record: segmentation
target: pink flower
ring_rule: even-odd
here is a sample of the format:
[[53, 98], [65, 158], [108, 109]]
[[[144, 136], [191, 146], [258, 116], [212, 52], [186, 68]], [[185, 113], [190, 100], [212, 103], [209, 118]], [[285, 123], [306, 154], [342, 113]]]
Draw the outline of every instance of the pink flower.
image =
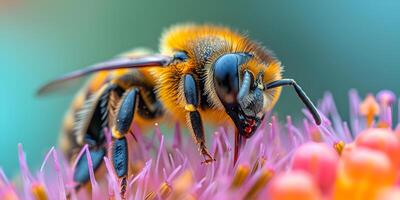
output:
[[[178, 123], [172, 136], [162, 134], [157, 124], [152, 137], [146, 136], [134, 125], [133, 130], [136, 140], [130, 134], [128, 138], [130, 164], [126, 199], [258, 199], [273, 198], [281, 194], [292, 194], [298, 200], [306, 197], [331, 199], [336, 196], [346, 197], [348, 189], [357, 188], [357, 185], [342, 185], [361, 167], [360, 174], [379, 173], [365, 166], [371, 160], [380, 160], [386, 162], [385, 166], [397, 166], [399, 142], [392, 130], [397, 123], [393, 122], [392, 114], [395, 97], [388, 92], [379, 95], [377, 102], [372, 94], [367, 101], [362, 101], [354, 89], [350, 93], [350, 122], [344, 122], [337, 111], [332, 95], [328, 92], [321, 101], [318, 108], [323, 120], [321, 127], [315, 124], [309, 112], [304, 110], [306, 118], [300, 123], [294, 123], [289, 116], [285, 123], [280, 123], [274, 116], [266, 117], [254, 136], [248, 140], [241, 151], [237, 164], [233, 163], [233, 130], [221, 127], [208, 137], [211, 152], [217, 161], [207, 165], [200, 164], [202, 160], [189, 135], [182, 135]], [[20, 170], [19, 185], [9, 181], [0, 168], [0, 199], [122, 199], [119, 195], [118, 180], [108, 157], [104, 157], [104, 166], [97, 172], [90, 171], [90, 180], [87, 187], [83, 187], [78, 191], [74, 191], [73, 168], [55, 148], [50, 149], [38, 171], [32, 173], [26, 163], [25, 154], [20, 144], [19, 149]], [[397, 173], [400, 168], [396, 168], [393, 174], [388, 171], [384, 188], [399, 187]], [[383, 187], [368, 183], [375, 195], [390, 196], [398, 194], [391, 191], [384, 194]], [[375, 131], [369, 134], [361, 133], [370, 131], [379, 126], [390, 132], [383, 136]], [[79, 155], [90, 157], [86, 146]], [[375, 138], [381, 138], [385, 146], [380, 146]], [[400, 136], [400, 127], [396, 131]], [[365, 159], [358, 161], [359, 156]], [[307, 196], [296, 196], [301, 193]], [[358, 179], [352, 179], [355, 184]], [[297, 184], [303, 187], [296, 188]]]
[[336, 152], [334, 148], [328, 146], [324, 143], [318, 143], [310, 142], [304, 144], [297, 149], [293, 157], [292, 164], [292, 170], [301, 170], [309, 173], [317, 184], [321, 190], [325, 194], [330, 194], [331, 190], [336, 178], [336, 173], [339, 157], [338, 153]]

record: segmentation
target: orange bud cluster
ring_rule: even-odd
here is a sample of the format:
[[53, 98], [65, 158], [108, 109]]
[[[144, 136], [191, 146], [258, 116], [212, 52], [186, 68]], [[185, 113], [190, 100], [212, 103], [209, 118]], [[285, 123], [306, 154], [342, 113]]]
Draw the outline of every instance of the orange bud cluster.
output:
[[[343, 141], [336, 143], [332, 146], [322, 143], [308, 142], [299, 147], [295, 152], [292, 160], [291, 171], [288, 173], [277, 175], [275, 179], [271, 182], [269, 193], [271, 199], [331, 199], [335, 200], [350, 199], [368, 200], [381, 199], [400, 199], [400, 188], [396, 185], [400, 180], [399, 176], [400, 162], [400, 141], [394, 132], [389, 129], [384, 129], [375, 128], [362, 131], [356, 138], [354, 143], [346, 144]], [[337, 150], [338, 146], [342, 146], [340, 155]]]

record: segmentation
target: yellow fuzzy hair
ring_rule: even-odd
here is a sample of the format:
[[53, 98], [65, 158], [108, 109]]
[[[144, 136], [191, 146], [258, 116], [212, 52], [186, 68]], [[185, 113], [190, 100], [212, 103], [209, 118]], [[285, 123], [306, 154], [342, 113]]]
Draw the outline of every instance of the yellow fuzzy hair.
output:
[[[189, 73], [195, 76], [199, 74], [205, 74], [205, 77], [195, 77], [198, 79], [205, 78], [205, 92], [209, 98], [208, 101], [214, 108], [207, 110], [199, 110], [204, 119], [208, 121], [218, 122], [228, 118], [220, 101], [215, 93], [213, 82], [213, 72], [211, 64], [220, 56], [227, 53], [242, 52], [252, 53], [254, 57], [244, 64], [241, 70], [249, 69], [255, 75], [261, 72], [264, 73], [264, 83], [266, 83], [281, 79], [281, 71], [280, 62], [273, 57], [271, 53], [266, 50], [259, 44], [250, 40], [244, 35], [225, 27], [210, 25], [182, 25], [180, 26], [175, 26], [166, 31], [162, 37], [160, 42], [161, 44], [160, 48], [161, 54], [173, 56], [174, 52], [181, 51], [186, 52], [190, 59], [186, 62], [173, 64], [166, 68], [157, 68], [149, 69], [157, 79], [157, 94], [166, 109], [177, 119], [183, 121], [185, 120], [185, 113], [184, 108], [186, 104], [183, 93], [183, 82], [182, 78], [185, 74]], [[264, 109], [269, 110], [273, 107], [279, 97], [281, 89], [277, 88], [266, 92], [267, 101], [267, 105]], [[202, 55], [195, 52], [200, 48], [213, 48], [214, 52], [211, 57], [206, 60], [201, 58]], [[200, 45], [204, 41], [208, 41], [208, 46], [206, 47]]]

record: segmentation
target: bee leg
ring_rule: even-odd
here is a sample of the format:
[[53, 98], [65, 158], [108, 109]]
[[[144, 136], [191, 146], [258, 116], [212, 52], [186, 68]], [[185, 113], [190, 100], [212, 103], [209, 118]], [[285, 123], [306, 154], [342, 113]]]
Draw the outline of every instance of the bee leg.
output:
[[117, 113], [115, 119], [114, 125], [112, 129], [112, 135], [114, 140], [112, 144], [111, 153], [111, 158], [114, 168], [115, 172], [120, 180], [120, 194], [123, 199], [126, 191], [127, 184], [128, 164], [128, 145], [125, 136], [129, 131], [134, 117], [135, 112], [138, 99], [139, 89], [135, 88], [126, 91], [123, 96], [120, 104], [117, 109]]
[[197, 110], [199, 103], [199, 92], [196, 87], [196, 83], [194, 77], [187, 73], [184, 77], [184, 93], [186, 104], [185, 109], [187, 113], [187, 119], [189, 126], [192, 130], [193, 135], [196, 142], [198, 146], [200, 152], [204, 157], [205, 160], [201, 163], [209, 163], [215, 161], [215, 160], [210, 154], [206, 146], [205, 141], [205, 135], [203, 126], [200, 114]]
[[[120, 88], [113, 84], [107, 84], [96, 94], [86, 101], [84, 107], [79, 114], [80, 116], [75, 125], [77, 130], [76, 134], [79, 136], [78, 140], [80, 144], [87, 144], [89, 147], [89, 153], [90, 153], [93, 165], [93, 170], [95, 171], [101, 166], [103, 158], [106, 154], [106, 149], [104, 145], [105, 139], [104, 128], [108, 126], [109, 111], [108, 108], [110, 94], [117, 91]], [[77, 184], [76, 189], [77, 190], [90, 179], [87, 158], [84, 153], [78, 160], [74, 170], [73, 179]]]
[[[79, 183], [81, 184], [77, 185], [76, 189], [79, 189], [82, 185], [82, 183], [86, 183], [89, 179], [90, 177], [87, 157], [83, 154], [78, 161], [74, 172], [74, 181]], [[96, 149], [90, 149], [89, 151], [93, 166], [93, 170], [96, 171], [100, 166], [103, 160], [103, 158], [106, 154], [106, 148], [98, 148]]]

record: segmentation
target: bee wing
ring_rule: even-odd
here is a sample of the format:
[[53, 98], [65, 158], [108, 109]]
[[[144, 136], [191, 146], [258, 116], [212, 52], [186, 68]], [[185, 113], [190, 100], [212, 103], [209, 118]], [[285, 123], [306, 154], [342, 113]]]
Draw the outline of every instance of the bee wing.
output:
[[167, 56], [159, 55], [147, 55], [149, 56], [133, 57], [121, 57], [113, 59], [109, 61], [104, 62], [92, 65], [83, 69], [77, 70], [62, 76], [56, 79], [51, 81], [40, 88], [36, 94], [40, 96], [54, 91], [60, 88], [70, 84], [79, 78], [96, 72], [103, 71], [107, 71], [111, 70], [132, 68], [151, 67], [161, 67], [165, 66], [169, 64], [172, 58]]

